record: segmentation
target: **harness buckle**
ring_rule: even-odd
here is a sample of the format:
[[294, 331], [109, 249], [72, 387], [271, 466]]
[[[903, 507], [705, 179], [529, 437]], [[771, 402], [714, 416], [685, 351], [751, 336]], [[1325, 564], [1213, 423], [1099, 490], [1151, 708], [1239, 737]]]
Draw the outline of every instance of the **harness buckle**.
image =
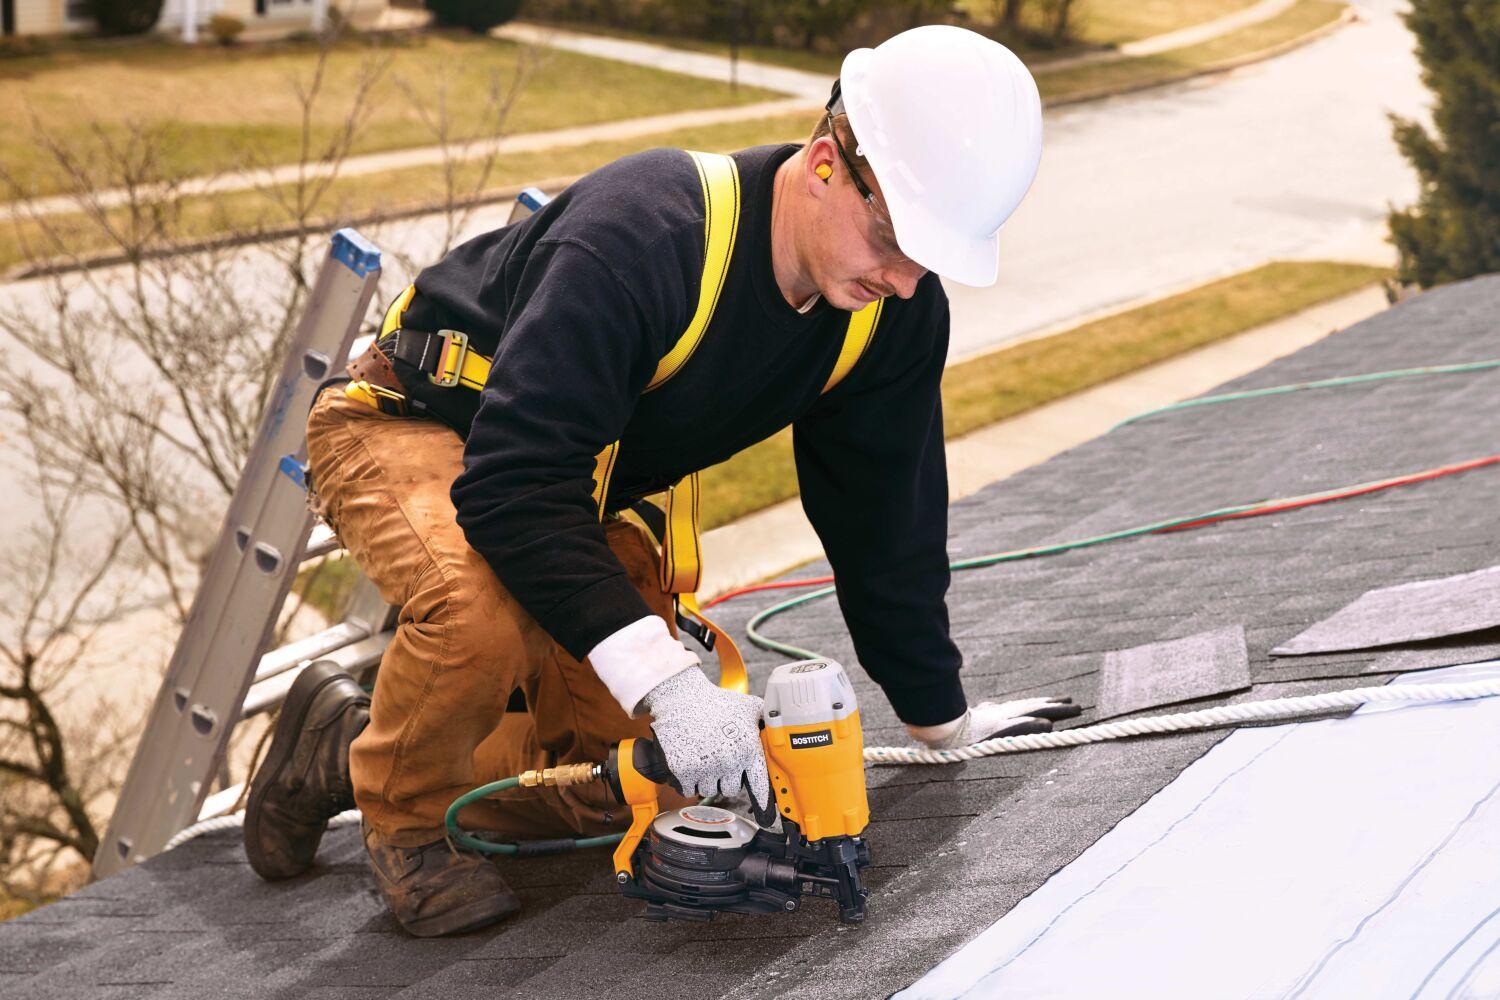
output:
[[469, 350], [469, 338], [467, 334], [454, 330], [445, 329], [437, 331], [437, 335], [441, 340], [436, 371], [427, 375], [430, 382], [437, 386], [447, 388], [458, 386], [461, 381], [463, 366]]
[[716, 634], [705, 625], [689, 617], [682, 612], [678, 603], [674, 600], [674, 610], [676, 622], [680, 630], [686, 632], [699, 642], [707, 652], [712, 652], [717, 638]]

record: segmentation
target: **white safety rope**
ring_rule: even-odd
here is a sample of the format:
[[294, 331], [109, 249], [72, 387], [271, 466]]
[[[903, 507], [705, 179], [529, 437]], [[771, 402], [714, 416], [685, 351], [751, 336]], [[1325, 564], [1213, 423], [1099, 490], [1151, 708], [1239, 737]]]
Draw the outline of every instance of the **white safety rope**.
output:
[[[242, 827], [245, 819], [245, 810], [200, 821], [181, 831], [168, 841], [163, 850], [170, 850], [188, 841], [204, 834]], [[356, 809], [350, 809], [338, 814], [329, 821], [329, 828], [357, 824], [360, 819], [360, 812]]]
[[1327, 693], [1256, 701], [1173, 714], [1111, 722], [1053, 732], [994, 738], [956, 749], [941, 750], [907, 747], [869, 747], [864, 750], [865, 761], [880, 764], [947, 764], [1004, 754], [1075, 746], [1134, 736], [1216, 728], [1245, 723], [1317, 715], [1371, 703], [1416, 703], [1467, 700], [1500, 695], [1500, 679], [1462, 683], [1404, 684], [1349, 689]]
[[[1070, 747], [1135, 736], [1211, 729], [1247, 723], [1320, 715], [1373, 703], [1424, 703], [1469, 700], [1500, 695], [1500, 679], [1462, 683], [1405, 684], [1368, 687], [1227, 705], [1187, 712], [1111, 722], [1053, 732], [995, 738], [956, 749], [938, 750], [910, 747], [866, 747], [863, 760], [877, 764], [950, 764], [1004, 754]], [[242, 827], [245, 813], [239, 812], [203, 820], [179, 832], [164, 846], [166, 851], [203, 834]], [[330, 828], [359, 823], [360, 811], [351, 809], [337, 815], [328, 823]]]

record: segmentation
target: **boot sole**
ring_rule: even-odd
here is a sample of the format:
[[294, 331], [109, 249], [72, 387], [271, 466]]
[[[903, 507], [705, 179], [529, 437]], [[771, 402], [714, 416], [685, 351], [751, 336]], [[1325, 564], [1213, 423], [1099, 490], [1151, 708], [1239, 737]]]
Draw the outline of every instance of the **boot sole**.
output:
[[503, 896], [486, 898], [447, 912], [400, 925], [409, 933], [418, 937], [438, 937], [466, 933], [498, 922], [521, 909], [519, 901], [512, 893]]
[[271, 881], [293, 877], [307, 870], [286, 873], [276, 872], [271, 860], [259, 852], [259, 820], [264, 797], [290, 759], [292, 751], [305, 723], [310, 708], [319, 693], [330, 684], [344, 678], [353, 679], [346, 671], [329, 661], [319, 661], [308, 666], [289, 689], [265, 759], [257, 771], [247, 802], [244, 830], [244, 846], [252, 868], [263, 878]]

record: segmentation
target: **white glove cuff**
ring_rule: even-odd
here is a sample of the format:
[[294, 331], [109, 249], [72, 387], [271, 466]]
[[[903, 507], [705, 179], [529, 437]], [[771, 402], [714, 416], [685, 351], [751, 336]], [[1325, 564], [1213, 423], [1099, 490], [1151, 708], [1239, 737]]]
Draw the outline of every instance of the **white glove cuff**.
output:
[[608, 636], [589, 652], [588, 660], [596, 674], [630, 717], [635, 718], [642, 714], [636, 711], [643, 696], [663, 681], [700, 662], [697, 656], [671, 635], [664, 620], [652, 614], [638, 620]]
[[946, 723], [930, 726], [907, 726], [908, 731], [912, 737], [932, 749], [949, 749], [965, 744], [961, 742], [955, 742], [955, 738], [966, 734], [972, 711], [966, 711], [963, 715]]

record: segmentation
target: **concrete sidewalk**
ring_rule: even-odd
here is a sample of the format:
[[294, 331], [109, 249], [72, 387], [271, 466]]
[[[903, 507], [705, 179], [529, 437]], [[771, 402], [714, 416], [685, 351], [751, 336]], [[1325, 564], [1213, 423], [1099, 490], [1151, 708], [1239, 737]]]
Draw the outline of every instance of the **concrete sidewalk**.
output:
[[1216, 19], [1181, 29], [1124, 43], [1114, 48], [1063, 58], [1046, 63], [1044, 69], [1048, 71], [1066, 69], [1081, 65], [1116, 61], [1121, 59], [1142, 57], [1199, 44], [1275, 17], [1293, 6], [1298, 0], [1261, 0], [1251, 6]]
[[512, 22], [492, 31], [491, 36], [529, 45], [561, 49], [590, 56], [635, 64], [719, 82], [737, 80], [738, 84], [773, 90], [815, 100], [820, 106], [828, 100], [834, 76], [740, 59], [733, 75], [728, 58], [720, 54], [700, 52], [653, 43], [593, 35], [533, 24]]
[[[1121, 421], [1138, 413], [1200, 394], [1387, 308], [1382, 288], [1372, 286], [1080, 392], [947, 442], [950, 502], [968, 494], [1104, 433]], [[701, 596], [710, 598], [727, 590], [771, 578], [822, 555], [821, 544], [795, 498], [706, 533], [703, 538], [705, 575]]]

